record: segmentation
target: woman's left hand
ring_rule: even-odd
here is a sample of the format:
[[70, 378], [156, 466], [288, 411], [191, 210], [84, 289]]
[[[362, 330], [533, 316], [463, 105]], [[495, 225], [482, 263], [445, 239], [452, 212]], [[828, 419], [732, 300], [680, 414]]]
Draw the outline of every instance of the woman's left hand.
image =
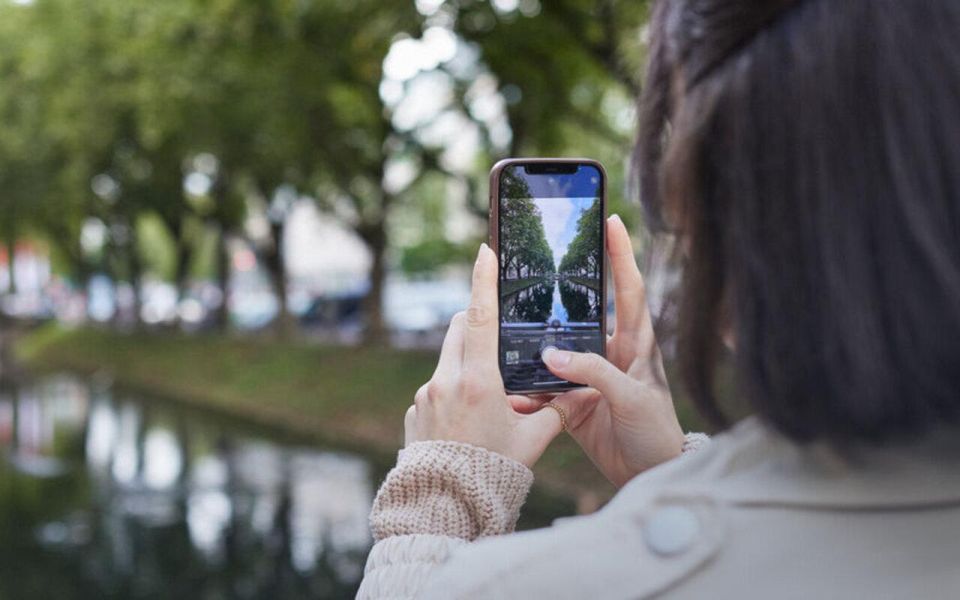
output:
[[529, 414], [521, 414], [512, 408], [511, 399], [505, 394], [498, 363], [498, 336], [497, 259], [493, 251], [485, 244], [480, 248], [473, 272], [471, 304], [466, 312], [458, 313], [452, 320], [442, 348], [437, 367], [431, 379], [415, 394], [415, 405], [408, 410], [405, 421], [405, 441], [445, 440], [469, 443], [498, 453], [530, 467], [538, 460], [552, 439], [561, 432], [561, 423], [558, 413], [550, 408]]

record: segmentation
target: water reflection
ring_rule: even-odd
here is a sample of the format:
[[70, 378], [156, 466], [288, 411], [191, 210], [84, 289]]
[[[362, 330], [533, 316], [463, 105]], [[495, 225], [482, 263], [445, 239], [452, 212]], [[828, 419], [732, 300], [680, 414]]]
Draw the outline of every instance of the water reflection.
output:
[[286, 445], [178, 406], [118, 397], [110, 390], [72, 377], [59, 377], [16, 388], [7, 384], [0, 389], [0, 443], [4, 456], [0, 471], [0, 587], [0, 597], [101, 597], [180, 596], [185, 598], [352, 597], [361, 576], [364, 559], [370, 545], [367, 520], [376, 474], [365, 460], [352, 454], [319, 451]]
[[600, 294], [596, 290], [584, 285], [568, 280], [560, 280], [558, 284], [558, 292], [570, 322], [595, 322], [599, 321], [601, 308], [600, 303]]
[[561, 323], [574, 322], [598, 322], [600, 314], [600, 299], [598, 290], [562, 277], [557, 279], [547, 278], [503, 297], [502, 302], [502, 309], [505, 321], [515, 323], [546, 323], [556, 321]]
[[503, 298], [502, 307], [505, 321], [510, 322], [533, 323], [542, 323], [547, 321], [551, 313], [554, 284], [552, 280], [535, 284], [517, 291]]

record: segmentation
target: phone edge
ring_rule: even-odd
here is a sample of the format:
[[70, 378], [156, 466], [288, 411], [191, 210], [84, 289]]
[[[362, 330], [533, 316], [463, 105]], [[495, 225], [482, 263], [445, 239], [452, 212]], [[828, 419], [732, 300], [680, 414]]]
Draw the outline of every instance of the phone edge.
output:
[[[501, 340], [500, 313], [499, 240], [499, 189], [500, 175], [505, 167], [516, 164], [531, 163], [566, 163], [587, 164], [595, 167], [600, 171], [602, 184], [601, 197], [602, 210], [601, 239], [601, 297], [603, 308], [600, 316], [601, 334], [603, 338], [601, 357], [606, 358], [607, 312], [607, 262], [606, 247], [607, 193], [608, 179], [605, 167], [598, 160], [586, 158], [557, 158], [540, 157], [536, 158], [507, 158], [497, 161], [490, 169], [488, 192], [488, 244], [497, 256], [498, 264], [497, 289], [497, 331], [498, 335], [497, 358], [498, 372], [500, 368]], [[504, 387], [506, 393], [521, 395], [562, 393], [567, 391], [589, 387], [585, 384], [568, 382], [563, 386], [544, 389], [522, 390], [515, 390]]]

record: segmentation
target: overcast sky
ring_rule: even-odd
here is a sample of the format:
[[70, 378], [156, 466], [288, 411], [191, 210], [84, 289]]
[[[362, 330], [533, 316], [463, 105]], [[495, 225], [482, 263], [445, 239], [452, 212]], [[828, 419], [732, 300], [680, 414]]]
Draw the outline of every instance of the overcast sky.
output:
[[534, 198], [534, 202], [541, 214], [546, 237], [554, 255], [555, 267], [559, 264], [575, 234], [577, 221], [582, 211], [588, 209], [596, 198]]

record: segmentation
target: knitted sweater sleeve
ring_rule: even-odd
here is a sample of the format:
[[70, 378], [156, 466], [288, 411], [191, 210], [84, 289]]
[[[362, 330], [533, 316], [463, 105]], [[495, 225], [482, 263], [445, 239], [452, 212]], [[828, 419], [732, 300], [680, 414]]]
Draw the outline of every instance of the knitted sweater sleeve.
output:
[[[370, 519], [375, 544], [368, 558], [357, 599], [415, 599], [435, 570], [445, 562], [458, 547], [483, 537], [506, 534], [514, 530], [521, 506], [533, 482], [533, 474], [527, 467], [502, 455], [468, 444], [445, 441], [414, 442], [400, 452], [397, 464], [388, 474], [375, 499]], [[683, 450], [685, 454], [695, 452], [709, 440], [702, 434], [688, 434]]]
[[432, 572], [447, 559], [454, 548], [478, 538], [512, 532], [519, 516], [519, 511], [533, 481], [533, 474], [527, 467], [502, 455], [468, 444], [445, 441], [414, 442], [400, 451], [397, 464], [388, 474], [375, 499], [370, 519], [375, 544], [368, 559], [358, 598], [414, 598]]

